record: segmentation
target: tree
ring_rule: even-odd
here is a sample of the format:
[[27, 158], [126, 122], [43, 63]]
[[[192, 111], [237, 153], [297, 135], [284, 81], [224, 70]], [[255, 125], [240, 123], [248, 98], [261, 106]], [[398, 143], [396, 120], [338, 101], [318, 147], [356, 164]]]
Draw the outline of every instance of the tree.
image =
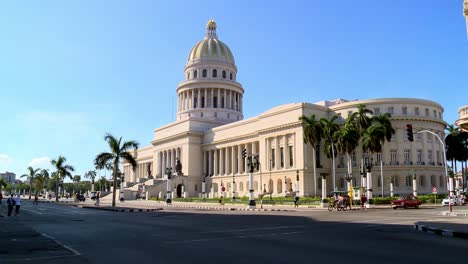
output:
[[31, 194], [33, 186], [33, 183], [36, 177], [40, 175], [39, 174], [40, 169], [35, 169], [30, 166], [28, 167], [29, 173], [30, 174], [24, 174], [20, 177], [27, 177], [27, 178], [29, 182], [29, 188], [30, 186], [29, 193], [29, 200], [31, 200]]
[[8, 185], [6, 181], [2, 178], [0, 178], [0, 194], [2, 191], [2, 189], [7, 187]]
[[56, 170], [56, 200], [58, 203], [58, 190], [59, 182], [63, 180], [67, 175], [71, 180], [72, 178], [72, 174], [70, 173], [74, 171], [74, 167], [70, 165], [65, 164], [66, 160], [66, 158], [60, 155], [56, 160], [52, 160], [51, 163], [55, 168]]
[[308, 143], [311, 144], [313, 151], [313, 158], [314, 180], [315, 185], [314, 189], [314, 195], [317, 196], [317, 187], [316, 164], [316, 156], [315, 158], [317, 144], [320, 144], [322, 137], [322, 132], [323, 130], [320, 121], [315, 119], [315, 114], [311, 114], [310, 117], [302, 115], [299, 119], [302, 123], [303, 127], [304, 139], [304, 143]]
[[358, 109], [357, 111], [352, 113], [350, 118], [350, 120], [354, 123], [358, 130], [361, 136], [365, 129], [366, 130], [372, 123], [372, 117], [371, 117], [373, 113], [371, 110], [367, 109], [365, 105], [364, 104], [360, 104], [358, 105]]
[[97, 175], [95, 170], [91, 171], [89, 171], [84, 174], [84, 178], [89, 179], [91, 179], [91, 190], [93, 193], [94, 189], [95, 179]]
[[337, 151], [347, 155], [347, 168], [348, 174], [347, 178], [348, 182], [351, 180], [352, 174], [352, 161], [351, 156], [359, 144], [360, 136], [358, 127], [350, 114], [346, 120], [344, 125], [340, 129], [340, 130], [336, 132], [337, 140]]
[[119, 170], [119, 165], [121, 158], [130, 164], [134, 170], [137, 164], [135, 158], [128, 152], [131, 148], [137, 150], [139, 144], [135, 141], [131, 140], [122, 143], [122, 136], [118, 139], [111, 134], [107, 133], [104, 138], [107, 142], [110, 148], [110, 152], [103, 152], [96, 156], [95, 161], [95, 165], [100, 168], [104, 168], [107, 164], [112, 163], [113, 165], [113, 188], [112, 207], [115, 207], [115, 202], [117, 182], [117, 178]]
[[332, 161], [332, 170], [333, 184], [333, 188], [334, 192], [336, 190], [335, 171], [335, 161], [336, 153], [334, 149], [334, 145], [336, 142], [336, 133], [339, 129], [339, 125], [334, 122], [338, 119], [339, 115], [334, 115], [329, 119], [325, 118], [321, 118], [320, 121], [322, 129], [322, 137], [324, 140], [324, 151], [329, 157], [331, 153]]
[[[73, 179], [74, 187], [76, 186], [74, 185], [78, 185], [81, 180], [81, 176], [79, 175], [74, 175], [72, 181]], [[74, 196], [74, 193], [73, 194]]]

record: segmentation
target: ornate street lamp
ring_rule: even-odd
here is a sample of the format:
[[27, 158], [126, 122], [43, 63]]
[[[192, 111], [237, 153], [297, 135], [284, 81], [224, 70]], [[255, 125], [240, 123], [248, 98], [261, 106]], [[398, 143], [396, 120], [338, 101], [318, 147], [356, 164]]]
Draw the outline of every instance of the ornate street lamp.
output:
[[235, 200], [236, 199], [235, 195], [236, 193], [235, 176], [233, 173], [232, 188], [232, 200]]
[[206, 185], [206, 176], [204, 175], [202, 179], [202, 201], [205, 202]]
[[125, 177], [125, 173], [121, 173], [121, 177], [120, 192], [120, 201], [123, 202], [124, 202], [125, 198], [124, 200], [124, 191], [123, 187], [124, 189]]
[[297, 183], [296, 188], [296, 195], [299, 196], [299, 170], [296, 170], [296, 183], [297, 181], [296, 185]]
[[372, 204], [372, 197], [373, 193], [372, 186], [372, 176], [371, 172], [373, 160], [372, 156], [368, 155], [366, 155], [365, 158], [365, 166], [367, 170], [367, 198], [369, 202], [369, 205]]
[[169, 168], [166, 168], [167, 181], [166, 190], [167, 191], [166, 196], [166, 204], [170, 204], [172, 203], [171, 196], [171, 186], [172, 188], [171, 181], [172, 171], [172, 167], [167, 167]]

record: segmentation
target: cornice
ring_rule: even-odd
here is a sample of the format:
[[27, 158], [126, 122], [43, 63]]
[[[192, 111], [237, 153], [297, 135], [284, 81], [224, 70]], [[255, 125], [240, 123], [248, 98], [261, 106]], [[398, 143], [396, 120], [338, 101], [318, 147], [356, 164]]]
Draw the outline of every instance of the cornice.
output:
[[160, 139], [158, 139], [151, 141], [152, 146], [156, 146], [156, 144], [162, 143], [184, 137], [188, 137], [192, 136], [199, 137], [203, 137], [204, 133], [203, 132], [187, 131], [186, 132], [182, 132], [171, 136]]
[[447, 123], [443, 120], [429, 117], [421, 116], [391, 116], [390, 120], [393, 121], [419, 121], [435, 123], [439, 124], [445, 127], [447, 126]]
[[417, 104], [436, 107], [444, 111], [444, 109], [441, 105], [436, 102], [424, 99], [412, 98], [379, 98], [375, 99], [368, 99], [352, 101], [338, 104], [329, 106], [332, 111], [342, 110], [354, 107], [356, 107], [360, 104], [368, 105], [389, 104]]

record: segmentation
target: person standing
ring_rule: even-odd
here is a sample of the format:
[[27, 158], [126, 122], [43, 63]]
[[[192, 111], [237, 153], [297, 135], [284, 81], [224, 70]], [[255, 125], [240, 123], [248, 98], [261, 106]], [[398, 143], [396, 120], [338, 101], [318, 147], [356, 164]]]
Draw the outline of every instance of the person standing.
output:
[[15, 200], [15, 216], [19, 215], [20, 208], [22, 201], [22, 200], [19, 194], [18, 194]]
[[11, 216], [13, 210], [14, 204], [15, 206], [15, 201], [14, 196], [15, 195], [11, 194], [11, 197], [7, 199], [8, 212], [8, 216]]
[[0, 191], [0, 205], [1, 207], [3, 197], [2, 193]]
[[363, 193], [361, 196], [361, 207], [362, 209], [366, 209], [365, 206], [366, 201], [367, 203], [367, 198]]
[[297, 208], [298, 208], [298, 204], [299, 198], [298, 194], [296, 193], [294, 197], [294, 207]]
[[96, 195], [96, 201], [95, 205], [98, 206], [99, 206], [99, 201], [100, 203], [99, 199], [100, 201], [100, 192], [97, 192]]

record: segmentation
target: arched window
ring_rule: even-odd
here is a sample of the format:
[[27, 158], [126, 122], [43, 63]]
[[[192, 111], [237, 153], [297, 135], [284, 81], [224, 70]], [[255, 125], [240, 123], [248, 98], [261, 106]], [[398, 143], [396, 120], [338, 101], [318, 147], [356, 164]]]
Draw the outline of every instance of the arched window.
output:
[[280, 194], [282, 193], [282, 183], [281, 179], [278, 179], [277, 182], [277, 193]]
[[215, 78], [217, 77], [217, 70], [215, 69], [213, 69], [212, 73], [212, 77]]
[[190, 73], [187, 73], [187, 79], [190, 79]]
[[225, 79], [226, 79], [226, 71], [223, 70], [222, 73], [222, 78]]
[[198, 77], [198, 73], [196, 69], [194, 72], [194, 78], [197, 78]]
[[202, 73], [202, 77], [205, 78], [207, 77], [207, 70], [205, 69], [203, 69]]
[[233, 80], [233, 75], [234, 74], [230, 73], [230, 80]]

